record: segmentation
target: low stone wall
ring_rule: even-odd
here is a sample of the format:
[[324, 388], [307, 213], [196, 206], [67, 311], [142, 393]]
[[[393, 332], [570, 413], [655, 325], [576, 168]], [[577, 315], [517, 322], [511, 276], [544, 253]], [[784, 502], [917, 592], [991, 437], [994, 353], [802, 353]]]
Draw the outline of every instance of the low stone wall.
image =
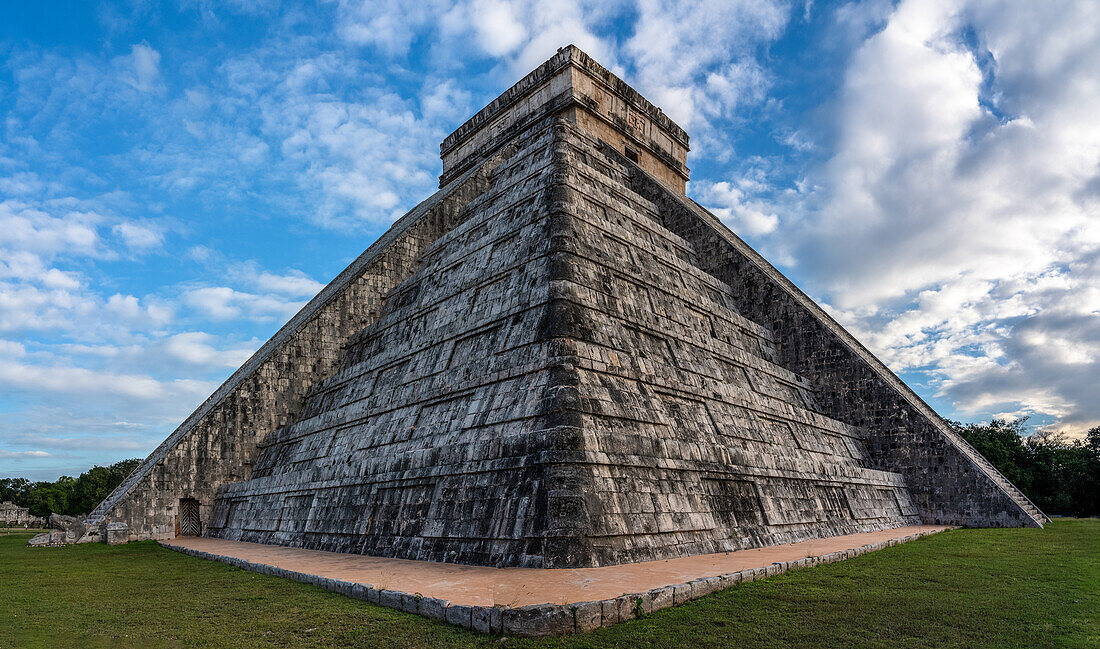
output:
[[645, 592], [627, 594], [610, 599], [562, 604], [545, 604], [515, 607], [463, 605], [436, 598], [389, 589], [378, 589], [369, 584], [357, 583], [289, 570], [274, 566], [188, 548], [161, 541], [164, 547], [199, 558], [215, 560], [246, 570], [299, 581], [354, 598], [488, 634], [508, 636], [557, 636], [584, 633], [640, 617], [648, 613], [684, 603], [742, 583], [770, 577], [790, 571], [839, 561], [910, 541], [937, 532], [925, 531], [889, 540], [791, 561], [776, 562], [769, 565], [652, 589]]

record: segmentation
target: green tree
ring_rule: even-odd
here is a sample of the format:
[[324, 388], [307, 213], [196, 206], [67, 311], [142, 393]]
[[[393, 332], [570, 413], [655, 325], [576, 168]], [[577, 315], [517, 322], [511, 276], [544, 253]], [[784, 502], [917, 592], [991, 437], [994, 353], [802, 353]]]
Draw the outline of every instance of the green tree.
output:
[[4, 478], [0, 480], [0, 502], [5, 501], [10, 501], [20, 506], [25, 507], [32, 483], [25, 478]]
[[107, 467], [96, 466], [80, 475], [73, 484], [73, 488], [67, 504], [65, 514], [76, 516], [89, 513], [112, 489], [112, 473]]
[[75, 481], [64, 513], [74, 516], [88, 514], [122, 482], [141, 461], [137, 459], [130, 459], [118, 462], [107, 467], [96, 466], [84, 473]]
[[141, 464], [142, 460], [137, 458], [131, 458], [114, 463], [108, 467], [113, 475], [113, 479], [117, 480], [116, 486], [124, 480]]
[[20, 506], [28, 507], [32, 515], [46, 517], [53, 513], [77, 516], [88, 514], [108, 495], [141, 463], [141, 459], [127, 459], [115, 463], [107, 467], [95, 466], [75, 478], [64, 476], [53, 482], [41, 481], [33, 483], [24, 478], [0, 478], [0, 500], [9, 500]]
[[66, 513], [69, 500], [75, 480], [69, 476], [62, 476], [55, 482], [40, 481], [32, 485], [26, 506], [30, 509], [31, 515], [47, 517], [52, 513]]
[[1026, 427], [1027, 418], [1010, 422], [994, 418], [989, 424], [951, 422], [956, 430], [1006, 477], [1027, 495], [1032, 488], [1032, 476], [1029, 470], [1030, 462], [1029, 452], [1023, 441], [1025, 436], [1030, 432]]
[[1083, 516], [1100, 514], [1100, 427], [1090, 429], [1083, 440], [1070, 441], [1060, 434], [1038, 432], [1029, 435], [1026, 419], [1011, 422], [995, 419], [986, 424], [951, 422], [955, 429], [1042, 510], [1049, 514]]

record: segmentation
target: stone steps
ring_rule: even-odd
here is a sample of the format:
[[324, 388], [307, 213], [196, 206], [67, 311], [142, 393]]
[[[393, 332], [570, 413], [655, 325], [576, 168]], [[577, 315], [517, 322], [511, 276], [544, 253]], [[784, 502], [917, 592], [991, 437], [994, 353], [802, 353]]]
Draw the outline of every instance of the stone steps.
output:
[[990, 462], [982, 455], [967, 444], [963, 448], [965, 453], [969, 457], [1003, 489], [1026, 511], [1031, 518], [1041, 525], [1050, 522], [1049, 518], [1036, 506]]

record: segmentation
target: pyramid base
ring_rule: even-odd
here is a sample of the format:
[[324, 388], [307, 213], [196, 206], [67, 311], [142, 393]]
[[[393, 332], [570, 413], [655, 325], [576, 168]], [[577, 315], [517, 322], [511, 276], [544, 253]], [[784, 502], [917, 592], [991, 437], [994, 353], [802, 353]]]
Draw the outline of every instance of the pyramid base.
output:
[[494, 568], [355, 555], [198, 537], [181, 537], [161, 543], [164, 547], [200, 558], [215, 560], [255, 572], [292, 579], [365, 601], [488, 633], [512, 636], [564, 635], [587, 632], [695, 599], [743, 583], [794, 570], [842, 560], [953, 528], [947, 526], [917, 525], [881, 531], [839, 536], [755, 549], [597, 568], [561, 569]]

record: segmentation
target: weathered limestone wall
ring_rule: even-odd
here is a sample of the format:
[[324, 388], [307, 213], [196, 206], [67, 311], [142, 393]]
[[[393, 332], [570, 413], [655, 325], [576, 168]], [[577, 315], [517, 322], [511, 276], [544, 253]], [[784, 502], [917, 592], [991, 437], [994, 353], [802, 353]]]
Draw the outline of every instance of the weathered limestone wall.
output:
[[646, 123], [641, 123], [636, 127], [637, 137], [631, 137], [624, 134], [620, 127], [614, 126], [605, 119], [596, 116], [599, 107], [584, 108], [576, 107], [563, 113], [573, 122], [577, 123], [580, 128], [610, 144], [625, 154], [629, 153], [637, 157], [636, 163], [648, 173], [662, 182], [674, 191], [683, 194], [686, 189], [686, 179], [683, 172], [671, 166], [667, 158], [660, 157], [654, 151], [654, 147], [643, 147], [636, 144], [637, 138], [650, 137], [645, 131]]
[[546, 188], [550, 177], [549, 133], [541, 128], [495, 172], [493, 185], [461, 214], [461, 223], [424, 250], [417, 271], [391, 293], [381, 318], [353, 338], [338, 372], [316, 385], [299, 420], [275, 432], [262, 444], [251, 479], [228, 486], [219, 494], [208, 534], [222, 538], [389, 556], [492, 565], [539, 565], [548, 552], [544, 513], [552, 497], [541, 452], [561, 446], [548, 414], [555, 351], [545, 335], [549, 282]]
[[444, 183], [474, 164], [482, 157], [529, 128], [532, 123], [542, 120], [572, 100], [572, 79], [569, 52], [561, 52], [530, 73], [469, 119], [445, 139], [440, 146], [443, 169], [440, 182]]
[[917, 523], [902, 476], [870, 467], [860, 430], [822, 415], [810, 382], [780, 367], [771, 332], [735, 312], [730, 288], [698, 268], [692, 245], [662, 227], [654, 207], [629, 189], [628, 170], [597, 161], [599, 143], [565, 117], [538, 123], [516, 141], [516, 153], [498, 168], [491, 187], [460, 215], [460, 224], [425, 249], [417, 269], [388, 296], [381, 318], [353, 337], [339, 370], [313, 388], [298, 420], [277, 430], [262, 443], [250, 478], [221, 489], [206, 533], [221, 538], [424, 560], [552, 568], [603, 565], [736, 549]]
[[443, 168], [441, 184], [447, 182], [481, 158], [529, 127], [551, 115], [564, 115], [628, 155], [645, 170], [682, 194], [689, 174], [685, 159], [689, 149], [687, 133], [631, 87], [571, 44], [514, 85], [448, 136], [441, 145]]
[[583, 439], [568, 479], [584, 485], [572, 493], [562, 518], [583, 545], [573, 555], [587, 554], [593, 566], [733, 550], [913, 524], [918, 521], [902, 476], [871, 467], [860, 429], [823, 415], [812, 382], [780, 366], [773, 332], [737, 312], [731, 288], [701, 269], [694, 245], [663, 227], [657, 207], [629, 188], [629, 170], [601, 153], [598, 140], [568, 120], [558, 124], [554, 292], [558, 335], [569, 340], [573, 352], [571, 380], [577, 396], [569, 417]]
[[100, 536], [103, 521], [127, 522], [132, 540], [173, 538], [180, 531], [179, 504], [183, 498], [198, 500], [201, 522], [208, 522], [215, 494], [221, 486], [249, 478], [258, 444], [273, 431], [297, 419], [309, 387], [336, 369], [348, 338], [374, 320], [381, 311], [385, 295], [412, 273], [424, 248], [449, 229], [464, 205], [484, 191], [493, 161], [486, 161], [410, 212], [290, 321], [166, 440], [134, 473], [91, 514], [89, 521]]
[[[1028, 499], [952, 430], [940, 417], [878, 360], [788, 280], [711, 215], [689, 199], [669, 191], [635, 166], [630, 185], [655, 205], [662, 223], [694, 246], [700, 268], [730, 286], [736, 308], [748, 318], [769, 328], [775, 334], [780, 364], [816, 384], [823, 413], [866, 431], [868, 455], [876, 468], [903, 475], [923, 523], [980, 526], [1038, 526], [1047, 519]], [[604, 147], [605, 155], [627, 163], [612, 147]]]

